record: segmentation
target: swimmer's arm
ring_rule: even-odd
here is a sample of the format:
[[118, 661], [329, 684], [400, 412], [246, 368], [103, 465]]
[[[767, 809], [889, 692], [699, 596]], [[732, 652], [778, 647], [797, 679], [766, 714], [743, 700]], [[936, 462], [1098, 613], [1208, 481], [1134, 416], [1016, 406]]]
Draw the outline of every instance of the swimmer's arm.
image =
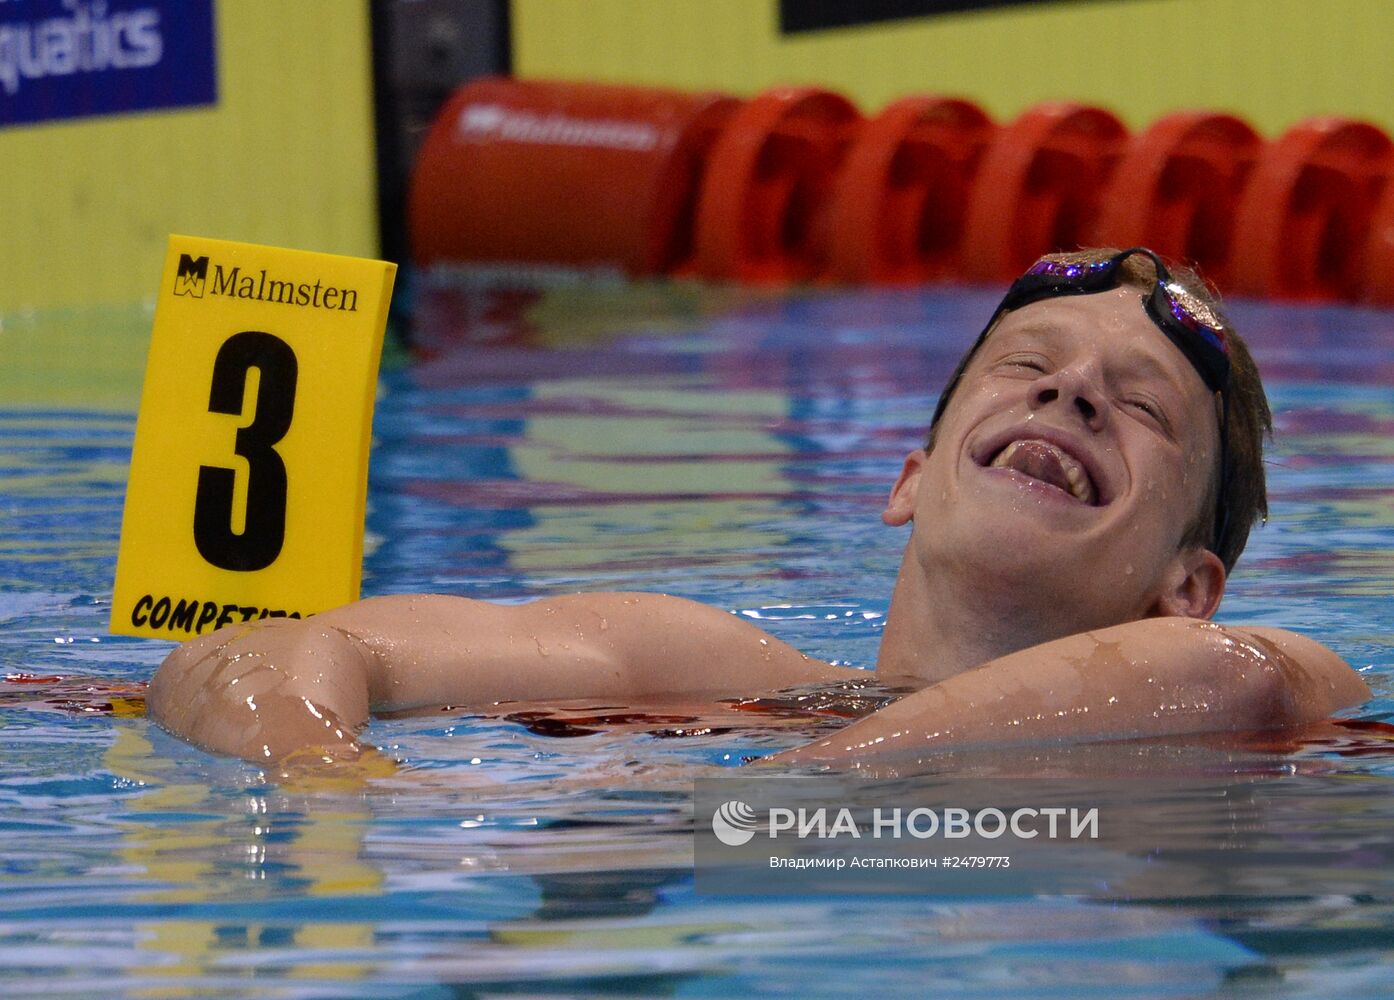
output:
[[372, 598], [298, 622], [279, 621], [229, 627], [181, 646], [159, 668], [147, 696], [150, 713], [162, 726], [206, 748], [255, 760], [276, 759], [304, 747], [319, 747], [332, 757], [357, 753], [356, 734], [372, 710], [387, 711], [447, 704], [463, 709], [486, 708], [499, 701], [698, 694], [729, 695], [766, 691], [841, 677], [845, 671], [811, 659], [745, 621], [718, 609], [666, 595], [637, 594], [577, 594], [513, 607], [431, 594]]
[[1370, 697], [1367, 685], [1340, 657], [1316, 641], [1281, 629], [1227, 627], [1185, 618], [1154, 618], [1063, 638], [996, 659], [915, 693], [820, 742], [777, 755], [773, 762], [847, 764], [873, 755], [925, 753], [976, 746], [1004, 746], [1282, 728], [1317, 721]]
[[709, 693], [746, 694], [841, 677], [848, 672], [810, 658], [743, 619], [717, 608], [668, 595], [639, 593], [588, 593], [545, 599], [522, 605], [501, 605], [436, 594], [371, 598], [318, 616], [313, 620], [351, 635], [371, 656], [374, 667], [370, 692], [373, 708], [383, 711], [444, 704], [478, 708], [498, 701]]

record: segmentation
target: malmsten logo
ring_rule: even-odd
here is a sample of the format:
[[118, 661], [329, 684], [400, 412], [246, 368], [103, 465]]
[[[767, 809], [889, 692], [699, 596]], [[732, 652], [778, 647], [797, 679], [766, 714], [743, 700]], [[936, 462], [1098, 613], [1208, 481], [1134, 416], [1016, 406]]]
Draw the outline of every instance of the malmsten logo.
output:
[[180, 254], [173, 292], [174, 295], [202, 298], [204, 294], [209, 261], [207, 255], [195, 258], [188, 254]]
[[[352, 312], [357, 312], [358, 292], [354, 289], [327, 285], [317, 277], [313, 282], [288, 280], [271, 277], [265, 268], [244, 273], [240, 265], [225, 269], [221, 264], [214, 263], [210, 289], [214, 295], [297, 306]], [[208, 286], [209, 257], [181, 254], [172, 294], [202, 299]]]

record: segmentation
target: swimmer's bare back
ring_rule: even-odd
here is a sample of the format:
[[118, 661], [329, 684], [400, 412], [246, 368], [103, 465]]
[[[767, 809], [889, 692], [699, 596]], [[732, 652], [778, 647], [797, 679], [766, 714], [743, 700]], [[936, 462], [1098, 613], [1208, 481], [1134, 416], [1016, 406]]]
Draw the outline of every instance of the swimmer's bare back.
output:
[[372, 598], [301, 621], [281, 619], [228, 627], [180, 646], [158, 669], [147, 696], [150, 715], [167, 729], [207, 749], [256, 761], [276, 760], [310, 746], [333, 758], [355, 756], [361, 748], [356, 734], [371, 713], [447, 704], [463, 710], [492, 708], [495, 702], [594, 697], [713, 696], [743, 695], [844, 678], [852, 672], [810, 658], [735, 615], [699, 603], [657, 594], [599, 593], [554, 598], [523, 605], [501, 605], [433, 594]]

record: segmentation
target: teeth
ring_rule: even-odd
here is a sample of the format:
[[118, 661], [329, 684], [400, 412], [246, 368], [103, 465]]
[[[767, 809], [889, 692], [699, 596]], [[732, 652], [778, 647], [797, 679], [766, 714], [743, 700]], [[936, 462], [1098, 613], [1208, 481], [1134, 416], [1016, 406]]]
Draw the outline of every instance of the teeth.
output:
[[1066, 456], [1062, 456], [1064, 468], [1071, 493], [1078, 499], [1086, 503], [1092, 503], [1092, 490], [1087, 476], [1082, 469], [1071, 459]]
[[[1046, 445], [1054, 452], [1061, 464], [1071, 495], [1082, 502], [1092, 504], [1095, 499], [1095, 494], [1089, 478], [1082, 466], [1072, 457], [1054, 445], [1042, 441], [1037, 443]], [[991, 467], [1007, 467], [1018, 448], [1024, 443], [1021, 439], [1010, 443], [991, 461]]]
[[1010, 459], [1020, 445], [1021, 441], [1013, 441], [998, 454], [991, 464], [992, 467], [1006, 467]]

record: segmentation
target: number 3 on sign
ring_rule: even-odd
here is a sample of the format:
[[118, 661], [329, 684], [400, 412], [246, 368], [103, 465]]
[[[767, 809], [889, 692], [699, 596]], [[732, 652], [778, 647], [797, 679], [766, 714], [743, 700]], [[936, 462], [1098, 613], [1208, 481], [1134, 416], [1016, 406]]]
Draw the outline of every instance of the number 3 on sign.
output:
[[260, 371], [260, 381], [254, 399], [254, 419], [238, 430], [234, 452], [247, 461], [244, 529], [236, 534], [232, 529], [237, 469], [204, 465], [199, 470], [192, 532], [199, 552], [208, 563], [225, 570], [252, 571], [265, 569], [278, 558], [283, 545], [287, 505], [287, 479], [285, 465], [274, 447], [288, 432], [293, 416], [298, 360], [288, 344], [271, 333], [243, 330], [223, 342], [213, 366], [209, 411], [241, 415], [246, 382], [252, 370]]
[[184, 640], [224, 626], [269, 617], [306, 616], [358, 597], [368, 452], [377, 367], [396, 266], [385, 262], [177, 236], [171, 237], [154, 325], [129, 477], [110, 623], [112, 632]]

